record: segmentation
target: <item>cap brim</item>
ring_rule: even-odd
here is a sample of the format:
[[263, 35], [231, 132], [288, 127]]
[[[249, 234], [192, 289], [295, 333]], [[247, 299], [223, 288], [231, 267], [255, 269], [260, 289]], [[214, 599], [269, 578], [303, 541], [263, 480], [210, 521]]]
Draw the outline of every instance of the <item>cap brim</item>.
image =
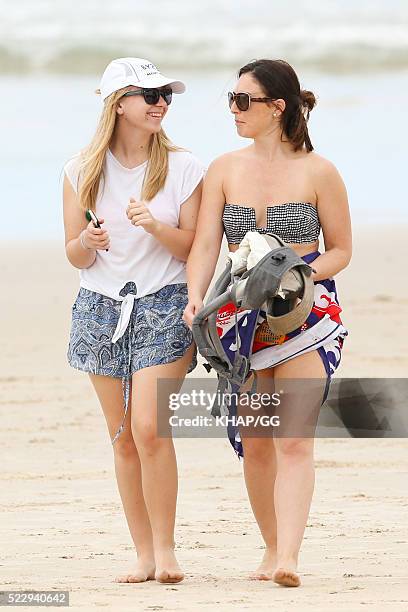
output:
[[159, 75], [155, 75], [143, 80], [139, 81], [136, 86], [147, 88], [157, 88], [169, 85], [174, 93], [185, 93], [186, 87], [183, 82]]
[[291, 310], [286, 314], [279, 316], [273, 316], [271, 312], [266, 312], [267, 320], [270, 329], [276, 334], [283, 335], [291, 332], [300, 327], [306, 320], [312, 309], [314, 301], [314, 283], [310, 276], [306, 276], [303, 270], [300, 271], [304, 284], [304, 291], [300, 302]]

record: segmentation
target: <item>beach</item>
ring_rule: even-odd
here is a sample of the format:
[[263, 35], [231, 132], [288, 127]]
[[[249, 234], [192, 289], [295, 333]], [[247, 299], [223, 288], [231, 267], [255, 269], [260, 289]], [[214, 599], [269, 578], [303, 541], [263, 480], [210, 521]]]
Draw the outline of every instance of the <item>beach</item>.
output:
[[[104, 105], [96, 93], [103, 70], [113, 58], [138, 57], [154, 63], [163, 74], [186, 83], [186, 93], [175, 96], [162, 125], [171, 142], [192, 152], [207, 167], [219, 155], [251, 144], [238, 136], [226, 94], [236, 90], [237, 70], [255, 58], [285, 59], [296, 69], [302, 89], [313, 92], [318, 102], [307, 123], [314, 150], [335, 165], [346, 185], [353, 228], [353, 259], [336, 278], [342, 321], [348, 332], [336, 379], [371, 378], [396, 390], [395, 378], [406, 379], [408, 370], [407, 333], [408, 291], [405, 266], [408, 217], [405, 194], [408, 85], [408, 4], [406, 0], [314, 1], [274, 4], [267, 0], [239, 1], [207, 0], [203, 2], [131, 0], [109, 3], [91, 0], [74, 5], [69, 1], [0, 0], [0, 95], [2, 102], [0, 164], [1, 201], [0, 246], [1, 293], [0, 412], [1, 483], [0, 506], [0, 590], [68, 591], [72, 610], [221, 612], [225, 611], [334, 612], [408, 612], [407, 524], [408, 506], [408, 437], [393, 437], [396, 431], [408, 432], [408, 408], [402, 395], [405, 428], [379, 415], [380, 433], [356, 439], [331, 406], [323, 405], [320, 416], [329, 427], [315, 442], [315, 490], [299, 558], [300, 589], [287, 589], [274, 583], [248, 580], [263, 556], [262, 540], [249, 503], [240, 464], [227, 438], [176, 438], [175, 444], [180, 475], [175, 538], [177, 556], [186, 579], [179, 584], [117, 584], [114, 578], [132, 571], [136, 558], [116, 483], [112, 447], [101, 408], [87, 375], [71, 368], [66, 359], [72, 307], [79, 289], [78, 273], [65, 258], [62, 204], [63, 165], [92, 140]], [[207, 372], [199, 355], [199, 365], [187, 378], [214, 378], [214, 371]], [[214, 281], [225, 264], [225, 238]]]
[[[177, 556], [187, 576], [181, 584], [162, 585], [152, 581], [142, 584], [115, 584], [114, 577], [131, 569], [135, 557], [116, 486], [111, 447], [102, 412], [86, 374], [71, 369], [65, 361], [71, 310], [78, 288], [78, 272], [66, 261], [63, 242], [44, 241], [3, 241], [0, 247], [0, 264], [4, 289], [1, 302], [2, 342], [0, 379], [1, 457], [1, 589], [69, 590], [71, 609], [144, 610], [281, 610], [354, 611], [363, 609], [399, 612], [408, 610], [407, 565], [408, 458], [406, 438], [376, 439], [317, 438], [315, 446], [316, 472], [315, 491], [299, 559], [300, 589], [286, 589], [269, 582], [257, 582], [246, 579], [262, 558], [262, 543], [246, 494], [241, 467], [227, 439], [179, 439], [175, 440], [180, 477], [176, 529]], [[408, 225], [354, 227], [354, 255], [349, 267], [336, 277], [344, 324], [349, 332], [337, 376], [404, 377], [408, 369], [405, 334], [408, 297], [404, 265]], [[189, 376], [206, 376], [202, 364]], [[224, 264], [225, 249], [220, 257], [218, 270]]]

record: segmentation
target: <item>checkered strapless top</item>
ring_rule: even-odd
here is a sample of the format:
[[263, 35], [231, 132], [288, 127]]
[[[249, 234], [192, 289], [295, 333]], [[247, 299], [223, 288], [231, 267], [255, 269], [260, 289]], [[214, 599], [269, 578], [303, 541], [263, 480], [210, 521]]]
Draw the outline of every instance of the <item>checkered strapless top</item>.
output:
[[276, 233], [285, 243], [309, 243], [318, 240], [321, 227], [316, 207], [312, 204], [307, 202], [291, 202], [267, 207], [267, 227], [257, 227], [255, 209], [251, 207], [233, 204], [225, 204], [222, 218], [226, 237], [229, 244], [239, 244], [244, 237], [247, 231], [256, 231], [260, 233]]

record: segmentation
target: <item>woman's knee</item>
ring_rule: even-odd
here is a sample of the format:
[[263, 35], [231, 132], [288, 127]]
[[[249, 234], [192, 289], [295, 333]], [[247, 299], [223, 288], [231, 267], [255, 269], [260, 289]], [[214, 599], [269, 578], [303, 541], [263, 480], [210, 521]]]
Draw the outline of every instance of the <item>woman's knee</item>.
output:
[[274, 442], [277, 458], [288, 459], [293, 458], [299, 459], [313, 456], [314, 438], [279, 437], [274, 438]]
[[264, 464], [274, 458], [274, 450], [273, 441], [271, 438], [253, 437], [248, 437], [242, 436], [242, 441], [244, 453], [244, 460], [246, 459], [253, 462]]
[[141, 455], [153, 456], [169, 444], [169, 439], [158, 435], [157, 427], [152, 423], [139, 423], [141, 422], [132, 424], [133, 437], [138, 451]]
[[123, 460], [132, 461], [138, 459], [138, 454], [136, 446], [132, 435], [127, 434], [126, 436], [124, 431], [115, 441], [113, 445], [114, 457]]

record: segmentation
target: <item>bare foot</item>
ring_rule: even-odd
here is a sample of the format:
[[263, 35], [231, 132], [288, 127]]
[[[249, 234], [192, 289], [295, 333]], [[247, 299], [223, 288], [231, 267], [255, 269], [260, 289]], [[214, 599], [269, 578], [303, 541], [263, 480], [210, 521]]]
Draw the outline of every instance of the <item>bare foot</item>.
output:
[[296, 571], [296, 568], [290, 568], [290, 566], [286, 567], [279, 566], [273, 574], [273, 581], [283, 586], [294, 587], [298, 587], [301, 583], [300, 578]]
[[115, 582], [122, 583], [137, 583], [144, 582], [150, 580], [154, 580], [155, 576], [155, 566], [154, 561], [145, 561], [138, 559], [136, 563], [136, 569], [130, 573], [125, 575], [121, 575], [115, 578]]
[[264, 554], [263, 558], [260, 564], [256, 570], [250, 574], [250, 580], [273, 580], [273, 573], [276, 567], [276, 550], [274, 549], [266, 548]]
[[180, 582], [184, 579], [184, 575], [176, 559], [173, 549], [164, 550], [155, 552], [156, 566], [155, 578], [157, 582], [164, 583], [176, 583]]

